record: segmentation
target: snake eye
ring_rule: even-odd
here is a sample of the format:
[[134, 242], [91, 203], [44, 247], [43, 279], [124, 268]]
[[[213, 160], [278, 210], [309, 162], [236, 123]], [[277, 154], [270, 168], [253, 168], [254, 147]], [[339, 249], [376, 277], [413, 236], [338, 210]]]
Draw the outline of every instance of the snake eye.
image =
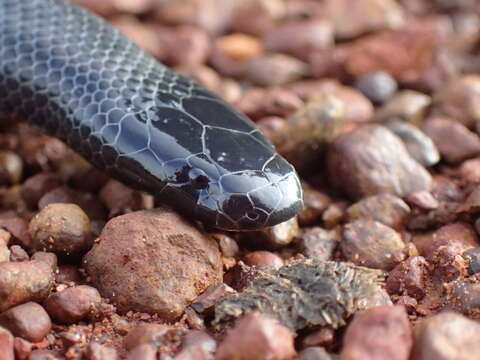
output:
[[195, 189], [206, 189], [209, 183], [209, 179], [203, 171], [199, 169], [194, 168], [189, 171], [189, 176], [191, 183]]
[[255, 211], [251, 210], [253, 211], [248, 211], [246, 214], [247, 219], [252, 220], [250, 221], [254, 221], [258, 220], [260, 215]]

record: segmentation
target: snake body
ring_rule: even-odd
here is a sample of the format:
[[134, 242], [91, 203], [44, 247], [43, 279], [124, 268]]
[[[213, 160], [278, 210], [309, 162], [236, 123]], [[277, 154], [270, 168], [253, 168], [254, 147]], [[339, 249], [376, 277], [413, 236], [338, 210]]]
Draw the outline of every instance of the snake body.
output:
[[227, 230], [256, 230], [283, 222], [297, 214], [303, 205], [301, 185], [293, 167], [280, 156], [249, 119], [192, 80], [175, 73], [144, 52], [102, 19], [79, 7], [57, 0], [0, 0], [0, 115], [12, 117], [38, 126], [62, 140], [98, 168], [103, 169], [113, 177], [134, 188], [149, 192], [180, 211], [210, 226]]

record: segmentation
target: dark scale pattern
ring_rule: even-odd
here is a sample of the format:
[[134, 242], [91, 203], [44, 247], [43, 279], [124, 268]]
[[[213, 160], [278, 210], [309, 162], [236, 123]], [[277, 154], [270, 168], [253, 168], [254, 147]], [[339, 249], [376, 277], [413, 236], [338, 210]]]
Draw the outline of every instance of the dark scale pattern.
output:
[[274, 225], [293, 217], [303, 206], [301, 186], [293, 167], [279, 156], [250, 120], [194, 82], [171, 71], [146, 54], [101, 19], [84, 10], [56, 0], [0, 0], [0, 113], [36, 124], [67, 143], [92, 163], [130, 186], [158, 195], [164, 201], [189, 215], [210, 225], [227, 230], [252, 230]]

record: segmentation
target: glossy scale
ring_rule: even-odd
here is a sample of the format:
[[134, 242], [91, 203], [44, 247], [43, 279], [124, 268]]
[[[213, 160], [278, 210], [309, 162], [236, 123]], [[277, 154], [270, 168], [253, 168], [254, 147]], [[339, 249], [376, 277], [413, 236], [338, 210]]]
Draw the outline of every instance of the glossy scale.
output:
[[171, 71], [141, 50], [103, 20], [83, 9], [55, 0], [0, 0], [0, 113], [38, 125], [65, 142], [89, 161], [119, 180], [135, 188], [152, 193], [176, 209], [211, 226], [227, 230], [256, 230], [285, 221], [297, 214], [303, 206], [301, 186], [293, 167], [280, 156], [250, 120], [193, 81]]

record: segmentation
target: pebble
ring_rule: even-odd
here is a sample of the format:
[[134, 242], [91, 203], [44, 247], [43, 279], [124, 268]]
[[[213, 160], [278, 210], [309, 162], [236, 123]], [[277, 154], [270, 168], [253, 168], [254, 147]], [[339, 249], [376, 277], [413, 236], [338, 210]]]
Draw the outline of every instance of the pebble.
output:
[[170, 66], [181, 68], [194, 69], [207, 61], [211, 50], [211, 40], [208, 34], [203, 30], [197, 26], [184, 25], [176, 28], [172, 31], [170, 36], [165, 37], [167, 41], [160, 41], [162, 47], [165, 54], [163, 61]]
[[0, 263], [3, 262], [9, 262], [11, 257], [11, 253], [8, 247], [6, 242], [4, 240], [0, 240]]
[[223, 56], [235, 62], [244, 62], [253, 59], [262, 55], [264, 50], [261, 42], [256, 37], [240, 33], [235, 33], [233, 34], [223, 36], [216, 39], [216, 46]]
[[463, 162], [462, 163], [458, 169], [458, 174], [462, 180], [463, 180], [467, 183], [475, 183], [480, 182], [480, 158], [476, 158], [468, 160], [467, 160]]
[[304, 192], [304, 206], [303, 210], [299, 213], [298, 218], [299, 224], [302, 226], [310, 226], [318, 223], [321, 221], [323, 213], [331, 203], [331, 199], [328, 195], [323, 192], [317, 190], [303, 183], [302, 185]]
[[[28, 222], [14, 211], [6, 211], [0, 213], [0, 226], [10, 234], [22, 247], [27, 248], [30, 246], [30, 236], [28, 230]], [[6, 235], [3, 231], [1, 235]]]
[[65, 359], [59, 354], [59, 352], [52, 350], [38, 349], [40, 350], [35, 350], [31, 352], [28, 358], [28, 360], [61, 360]]
[[[162, 320], [176, 320], [183, 312], [186, 306], [209, 286], [221, 281], [222, 268], [221, 255], [216, 242], [199, 231], [188, 222], [171, 211], [158, 209], [156, 210], [135, 212], [114, 218], [106, 224], [96, 244], [84, 258], [84, 267], [102, 296], [110, 300], [122, 311], [134, 310], [138, 312], [157, 313]], [[166, 280], [170, 286], [165, 287]]]
[[478, 246], [478, 238], [473, 227], [468, 224], [459, 222], [446, 225], [434, 231], [422, 234], [416, 234], [412, 237], [412, 241], [415, 245], [420, 253], [434, 268], [434, 273], [443, 281], [451, 281], [458, 277], [462, 276], [467, 270], [466, 260], [460, 256], [466, 251], [472, 249]]
[[310, 19], [296, 22], [287, 22], [263, 34], [262, 40], [265, 48], [268, 52], [276, 52], [290, 54], [301, 59], [307, 59], [309, 54], [319, 49], [326, 49], [331, 47], [334, 43], [333, 28], [330, 22], [319, 18]]
[[138, 210], [152, 208], [153, 204], [150, 196], [145, 195], [138, 191], [132, 189], [115, 180], [109, 180], [102, 188], [99, 194], [99, 198], [109, 211], [109, 217]]
[[387, 226], [372, 220], [359, 220], [346, 224], [343, 231], [343, 238], [340, 243], [340, 247], [343, 254], [347, 259], [355, 264], [372, 268], [388, 270], [393, 268], [396, 264], [403, 260], [405, 256], [403, 252], [405, 245], [399, 233]]
[[8, 310], [1, 313], [0, 316], [0, 325], [11, 331], [14, 336], [17, 336], [32, 342], [39, 342], [50, 332], [52, 325], [50, 318], [44, 308], [40, 305], [34, 302], [28, 302], [23, 304], [13, 307]]
[[466, 74], [452, 79], [446, 86], [440, 88], [434, 95], [434, 99], [435, 109], [440, 113], [462, 124], [468, 128], [475, 127], [480, 120], [480, 76], [475, 74]]
[[436, 209], [440, 206], [440, 202], [433, 196], [431, 192], [425, 191], [417, 191], [419, 192], [414, 192], [410, 194], [406, 197], [406, 201], [410, 204], [421, 209], [426, 210], [432, 210]]
[[231, 25], [234, 30], [240, 32], [259, 36], [264, 33], [273, 28], [286, 16], [286, 12], [287, 4], [282, 0], [245, 0], [236, 3], [231, 21]]
[[457, 208], [457, 213], [466, 213], [474, 215], [478, 215], [480, 211], [480, 186], [476, 186], [466, 197], [464, 201], [460, 205], [458, 209]]
[[298, 240], [297, 243], [299, 250], [306, 258], [315, 258], [326, 261], [330, 259], [340, 240], [338, 232], [331, 230], [326, 230], [320, 227], [314, 227], [305, 230]]
[[396, 29], [404, 24], [404, 14], [402, 9], [396, 1], [392, 0], [360, 0], [352, 2], [347, 0], [328, 0], [323, 2], [323, 15], [334, 22], [335, 36], [340, 39], [351, 39], [367, 33], [385, 29]]
[[0, 349], [1, 359], [4, 360], [15, 360], [14, 349], [14, 338], [10, 332], [7, 329], [0, 327]]
[[206, 289], [203, 293], [194, 300], [191, 305], [192, 308], [199, 313], [211, 313], [216, 303], [223, 297], [237, 292], [229, 286], [223, 283], [212, 285]]
[[217, 346], [216, 341], [208, 334], [204, 331], [193, 330], [187, 333], [182, 342], [182, 346], [181, 350], [174, 358], [174, 360], [213, 360], [215, 351]]
[[41, 210], [29, 223], [29, 230], [32, 240], [31, 244], [34, 249], [39, 250], [47, 250], [55, 253], [60, 257], [70, 257], [77, 256], [91, 247], [93, 239], [91, 233], [90, 220], [83, 210], [77, 205], [64, 203], [52, 203]]
[[268, 116], [277, 116], [286, 117], [291, 115], [294, 113], [304, 105], [304, 103], [300, 97], [290, 91], [280, 88], [275, 88], [267, 89], [256, 87], [254, 87], [245, 91], [240, 99], [235, 102], [235, 106], [251, 118], [255, 120]]
[[78, 205], [89, 217], [91, 219], [104, 220], [107, 216], [107, 212], [103, 204], [99, 201], [97, 197], [92, 195], [93, 194], [79, 192], [72, 190], [66, 186], [62, 186], [51, 190], [42, 196], [38, 203], [38, 208], [42, 209], [53, 203], [70, 203]]
[[29, 356], [32, 351], [33, 344], [21, 338], [16, 337], [14, 340], [14, 349], [15, 355], [18, 360], [26, 360]]
[[444, 312], [439, 314], [432, 316], [420, 322], [416, 327], [414, 345], [412, 355], [412, 360], [426, 360], [435, 359], [442, 360], [457, 359], [461, 360], [474, 359], [480, 357], [480, 343], [478, 340], [478, 335], [480, 331], [480, 324], [461, 315], [451, 312]]
[[276, 146], [278, 151], [297, 168], [298, 171], [315, 169], [322, 156], [322, 150], [343, 131], [344, 126], [346, 122], [345, 113], [346, 104], [338, 98], [332, 95], [326, 95], [308, 102], [300, 109], [287, 119], [285, 126], [279, 131], [274, 133], [271, 139]]
[[255, 312], [246, 315], [241, 319], [237, 323], [227, 334], [225, 338], [220, 344], [217, 351], [215, 360], [254, 360], [259, 359], [282, 360], [293, 359], [296, 354], [294, 347], [294, 341], [293, 334], [287, 328], [265, 315]]
[[379, 194], [364, 198], [347, 208], [346, 213], [346, 221], [351, 222], [360, 219], [367, 219], [374, 220], [390, 227], [396, 230], [401, 230], [405, 225], [410, 215], [410, 208], [403, 200], [396, 196], [391, 194]]
[[30, 258], [28, 254], [21, 246], [17, 245], [12, 245], [10, 248], [10, 258], [9, 260], [13, 262], [17, 262], [28, 261]]
[[127, 335], [124, 339], [124, 345], [127, 350], [131, 350], [136, 348], [142, 345], [147, 344], [158, 345], [169, 332], [170, 329], [168, 325], [152, 324], [140, 324], [129, 331]]
[[395, 134], [400, 137], [405, 145], [407, 150], [411, 156], [423, 166], [428, 167], [435, 165], [440, 161], [440, 154], [433, 140], [417, 127], [404, 121], [398, 120], [387, 121], [385, 125]]
[[282, 54], [272, 54], [260, 56], [247, 62], [245, 65], [244, 75], [248, 80], [257, 85], [266, 87], [281, 86], [290, 83], [303, 77], [308, 72], [307, 64], [291, 56]]
[[307, 336], [302, 340], [302, 345], [306, 347], [313, 346], [327, 346], [331, 345], [334, 340], [335, 333], [333, 329], [328, 327], [324, 327], [319, 330], [315, 331]]
[[33, 256], [31, 261], [19, 262], [8, 262], [0, 263], [0, 311], [4, 311], [14, 306], [30, 301], [42, 302], [49, 294], [54, 285], [56, 266], [56, 259], [54, 254], [43, 253], [45, 256], [38, 252]]
[[343, 348], [340, 355], [339, 360], [361, 360], [365, 359], [374, 360], [382, 360], [386, 359], [397, 360], [408, 360], [413, 343], [413, 338], [412, 329], [406, 312], [403, 306], [381, 306], [368, 309], [355, 315], [353, 320], [348, 327], [343, 340]]
[[472, 132], [466, 127], [456, 120], [450, 118], [440, 117], [435, 117], [427, 120], [423, 126], [423, 132], [433, 140], [443, 159], [452, 164], [457, 164], [465, 160], [476, 156], [480, 154], [480, 140], [479, 136]]
[[299, 237], [300, 231], [298, 221], [296, 217], [291, 219], [277, 225], [267, 228], [266, 229], [248, 234], [249, 239], [253, 242], [271, 250], [275, 250], [286, 246], [293, 242], [295, 238]]
[[480, 309], [480, 284], [478, 283], [467, 280], [458, 280], [451, 283], [447, 288], [447, 294], [445, 302], [445, 308], [461, 313], [474, 319], [478, 319], [478, 313]]
[[276, 254], [268, 251], [258, 250], [260, 251], [256, 251], [250, 252], [243, 257], [243, 260], [246, 265], [255, 267], [260, 270], [273, 269], [277, 269], [284, 265], [284, 262], [282, 258]]
[[426, 289], [425, 279], [427, 278], [427, 268], [428, 264], [424, 258], [420, 256], [415, 256], [407, 259], [396, 266], [389, 274], [386, 283], [386, 289], [389, 294], [403, 295], [404, 293], [420, 301], [425, 295]]
[[231, 237], [226, 234], [220, 233], [213, 233], [215, 234], [210, 234], [218, 243], [221, 252], [224, 257], [234, 257], [238, 255], [240, 251], [240, 249], [237, 243], [234, 238]]
[[157, 360], [157, 351], [156, 347], [151, 344], [145, 344], [138, 346], [131, 350], [128, 354], [126, 358], [126, 360]]
[[387, 73], [383, 71], [374, 71], [376, 72], [369, 73], [361, 77], [356, 83], [356, 87], [368, 98], [375, 104], [382, 104], [391, 99], [397, 90], [398, 86], [396, 80]]
[[113, 348], [99, 343], [94, 341], [89, 343], [86, 352], [86, 360], [117, 360], [118, 358], [116, 350]]
[[308, 347], [301, 351], [299, 354], [298, 360], [332, 360], [332, 356], [330, 356], [324, 348], [320, 347]]
[[56, 188], [62, 185], [62, 182], [55, 173], [43, 172], [32, 176], [27, 179], [22, 185], [22, 197], [31, 208], [35, 208], [42, 196], [46, 194], [47, 192]]
[[376, 119], [385, 122], [395, 119], [400, 119], [413, 124], [421, 124], [424, 118], [426, 113], [432, 102], [431, 98], [429, 96], [419, 92], [411, 90], [403, 90], [396, 93], [394, 97], [393, 97], [378, 110], [376, 114]]
[[56, 282], [60, 284], [77, 283], [81, 281], [81, 276], [78, 267], [71, 265], [60, 265], [57, 272], [56, 277]]
[[21, 158], [15, 153], [7, 150], [2, 150], [0, 153], [0, 185], [11, 185], [18, 184], [22, 177], [23, 173], [23, 162]]
[[[468, 271], [469, 275], [473, 275], [479, 273], [480, 271], [480, 247], [476, 247], [465, 251], [462, 255], [468, 262]], [[478, 234], [478, 229], [477, 232]]]
[[367, 125], [341, 135], [334, 140], [329, 149], [327, 157], [329, 178], [334, 185], [343, 190], [354, 199], [360, 199], [364, 197], [381, 193], [391, 193], [400, 197], [405, 196], [415, 191], [430, 190], [432, 181], [431, 175], [419, 164], [411, 158], [400, 139], [386, 128], [378, 125]]
[[45, 308], [54, 321], [61, 324], [70, 324], [75, 323], [85, 318], [93, 310], [95, 306], [101, 302], [101, 298], [97, 289], [87, 285], [80, 285], [78, 286], [74, 286], [52, 294], [45, 300], [44, 304]]

